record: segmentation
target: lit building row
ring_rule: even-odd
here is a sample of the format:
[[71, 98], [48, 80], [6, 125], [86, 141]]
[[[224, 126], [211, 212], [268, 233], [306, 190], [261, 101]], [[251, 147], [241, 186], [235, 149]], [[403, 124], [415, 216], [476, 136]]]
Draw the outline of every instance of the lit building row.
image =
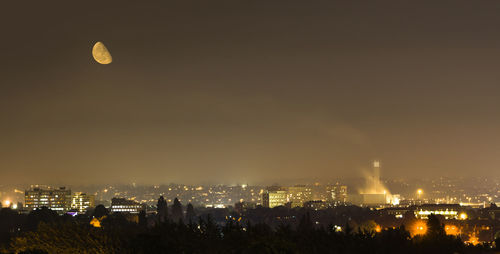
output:
[[262, 202], [264, 207], [268, 207], [271, 208], [279, 206], [285, 206], [289, 201], [288, 196], [288, 192], [284, 190], [266, 190], [262, 195]]
[[397, 218], [402, 218], [409, 215], [418, 219], [428, 219], [428, 216], [432, 214], [437, 215], [443, 216], [443, 218], [447, 220], [455, 219], [461, 220], [465, 220], [469, 218], [468, 214], [467, 209], [472, 209], [469, 207], [465, 207], [458, 204], [426, 204], [424, 205], [415, 206], [407, 207], [392, 207], [383, 209], [380, 211], [384, 214], [391, 215]]
[[[305, 203], [314, 200], [313, 196], [313, 192], [311, 188], [305, 185], [298, 185], [290, 187], [279, 187], [275, 186], [267, 188], [262, 194], [262, 206], [271, 208], [279, 206], [288, 206], [292, 208], [299, 207], [303, 207]], [[344, 202], [347, 198], [347, 186], [334, 185], [336, 186], [330, 186], [327, 191], [331, 194], [327, 201], [335, 201]]]
[[61, 214], [70, 210], [76, 210], [79, 212], [85, 212], [89, 208], [94, 207], [94, 196], [80, 192], [77, 192], [72, 195], [71, 190], [64, 187], [56, 188], [43, 188], [36, 186], [30, 189], [25, 191], [25, 208], [29, 211], [34, 210], [38, 208], [46, 207], [57, 212]]
[[25, 206], [29, 211], [34, 210], [38, 208], [46, 207], [59, 213], [63, 213], [71, 208], [71, 190], [61, 187], [57, 189], [44, 189], [37, 187], [35, 187], [25, 191]]
[[72, 195], [71, 210], [76, 210], [81, 213], [82, 213], [95, 206], [95, 196], [93, 195], [88, 194], [80, 192], [77, 192]]
[[111, 212], [120, 212], [136, 214], [140, 212], [140, 211], [144, 209], [144, 206], [137, 202], [136, 201], [123, 198], [112, 198], [111, 205], [111, 209], [110, 207]]
[[453, 205], [443, 204], [440, 205], [436, 204], [429, 204], [425, 205], [420, 205], [414, 212], [416, 218], [423, 219], [427, 219], [430, 214], [439, 215], [443, 216], [446, 219], [467, 219], [467, 215], [465, 212], [463, 207], [458, 204]]

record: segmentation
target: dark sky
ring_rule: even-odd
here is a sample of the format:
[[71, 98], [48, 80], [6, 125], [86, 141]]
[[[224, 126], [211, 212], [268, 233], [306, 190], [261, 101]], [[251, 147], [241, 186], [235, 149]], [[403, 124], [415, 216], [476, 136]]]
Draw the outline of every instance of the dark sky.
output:
[[[0, 169], [2, 182], [36, 183], [61, 182], [74, 184], [89, 183], [134, 182], [144, 183], [247, 182], [278, 181], [286, 179], [328, 179], [357, 176], [374, 159], [382, 160], [382, 177], [409, 177], [459, 175], [499, 176], [500, 148], [500, 1], [337, 1], [251, 0], [209, 1], [39, 1], [2, 3], [0, 11]], [[92, 60], [91, 46], [98, 41], [104, 42], [113, 56], [113, 64], [101, 66]]]

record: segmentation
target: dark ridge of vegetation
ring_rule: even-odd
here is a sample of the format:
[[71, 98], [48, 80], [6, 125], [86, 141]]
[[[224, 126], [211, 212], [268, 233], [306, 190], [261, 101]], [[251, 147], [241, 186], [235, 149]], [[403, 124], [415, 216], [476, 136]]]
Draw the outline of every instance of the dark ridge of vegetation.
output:
[[[91, 216], [60, 216], [48, 209], [38, 209], [27, 215], [19, 215], [4, 208], [0, 213], [2, 244], [1, 253], [485, 253], [494, 251], [490, 245], [473, 246], [465, 245], [461, 239], [455, 236], [446, 235], [444, 227], [436, 216], [431, 215], [427, 223], [427, 234], [413, 237], [403, 226], [383, 230], [376, 232], [367, 228], [353, 228], [347, 223], [340, 232], [334, 225], [322, 227], [315, 224], [306, 212], [295, 225], [283, 224], [273, 227], [265, 223], [240, 222], [230, 218], [223, 224], [217, 223], [210, 215], [194, 218], [192, 210], [183, 220], [178, 213], [174, 219], [170, 216], [164, 217], [166, 213], [161, 213], [163, 223], [157, 215], [152, 215], [153, 223], [148, 223], [145, 212], [135, 216], [118, 213], [110, 214], [97, 208], [95, 212], [101, 215], [100, 227], [95, 227], [90, 224]], [[24, 229], [16, 231], [17, 226]]]

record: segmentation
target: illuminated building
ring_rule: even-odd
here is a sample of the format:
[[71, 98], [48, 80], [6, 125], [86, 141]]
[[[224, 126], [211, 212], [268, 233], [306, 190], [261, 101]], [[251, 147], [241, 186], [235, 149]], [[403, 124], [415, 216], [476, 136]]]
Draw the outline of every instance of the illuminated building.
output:
[[90, 208], [94, 207], [94, 204], [95, 196], [80, 192], [77, 192], [72, 195], [71, 208], [76, 210], [81, 213], [85, 212], [88, 208]]
[[327, 192], [329, 193], [329, 197], [327, 197], [333, 201], [341, 202], [343, 203], [347, 202], [347, 186], [341, 185], [335, 184], [337, 185], [332, 185], [327, 187]]
[[289, 201], [288, 192], [279, 188], [278, 189], [274, 188], [271, 188], [267, 190], [262, 194], [262, 202], [264, 207], [268, 207], [271, 208], [279, 206], [285, 206]]
[[133, 200], [129, 200], [124, 198], [112, 198], [111, 205], [111, 212], [120, 212], [131, 213], [136, 214], [143, 210], [143, 206], [139, 203]]
[[61, 187], [57, 189], [53, 189], [49, 188], [48, 189], [44, 189], [37, 187], [25, 191], [25, 206], [28, 211], [43, 207], [46, 207], [59, 213], [63, 213], [71, 208], [71, 190]]
[[288, 200], [291, 204], [291, 208], [298, 207], [302, 207], [306, 201], [310, 201], [312, 198], [312, 190], [304, 185], [297, 185], [293, 187], [288, 187]]
[[442, 215], [445, 219], [459, 219], [460, 213], [461, 215], [463, 209], [460, 205], [456, 204], [425, 204], [427, 205], [422, 205], [416, 208], [414, 212], [416, 217], [420, 219], [427, 219], [430, 214], [438, 215]]

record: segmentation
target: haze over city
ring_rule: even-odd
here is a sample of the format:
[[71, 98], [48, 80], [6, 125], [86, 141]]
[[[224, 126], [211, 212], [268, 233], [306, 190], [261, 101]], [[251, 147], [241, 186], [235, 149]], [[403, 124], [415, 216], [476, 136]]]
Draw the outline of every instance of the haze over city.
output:
[[[499, 2], [485, 1], [480, 4], [470, 1], [367, 2], [355, 1], [194, 1], [179, 3], [164, 1], [147, 4], [123, 2], [75, 3], [70, 4], [61, 1], [33, 2], [28, 9], [16, 2], [4, 3], [1, 11], [0, 70], [0, 166], [3, 184], [63, 183], [68, 184], [115, 183], [269, 183], [299, 179], [309, 180], [360, 177], [374, 159], [382, 161], [382, 178], [406, 178], [442, 176], [467, 176], [498, 177], [500, 138], [498, 134], [500, 107], [500, 63]], [[91, 47], [98, 41], [103, 41], [114, 58], [111, 64], [101, 65], [92, 60]]]

